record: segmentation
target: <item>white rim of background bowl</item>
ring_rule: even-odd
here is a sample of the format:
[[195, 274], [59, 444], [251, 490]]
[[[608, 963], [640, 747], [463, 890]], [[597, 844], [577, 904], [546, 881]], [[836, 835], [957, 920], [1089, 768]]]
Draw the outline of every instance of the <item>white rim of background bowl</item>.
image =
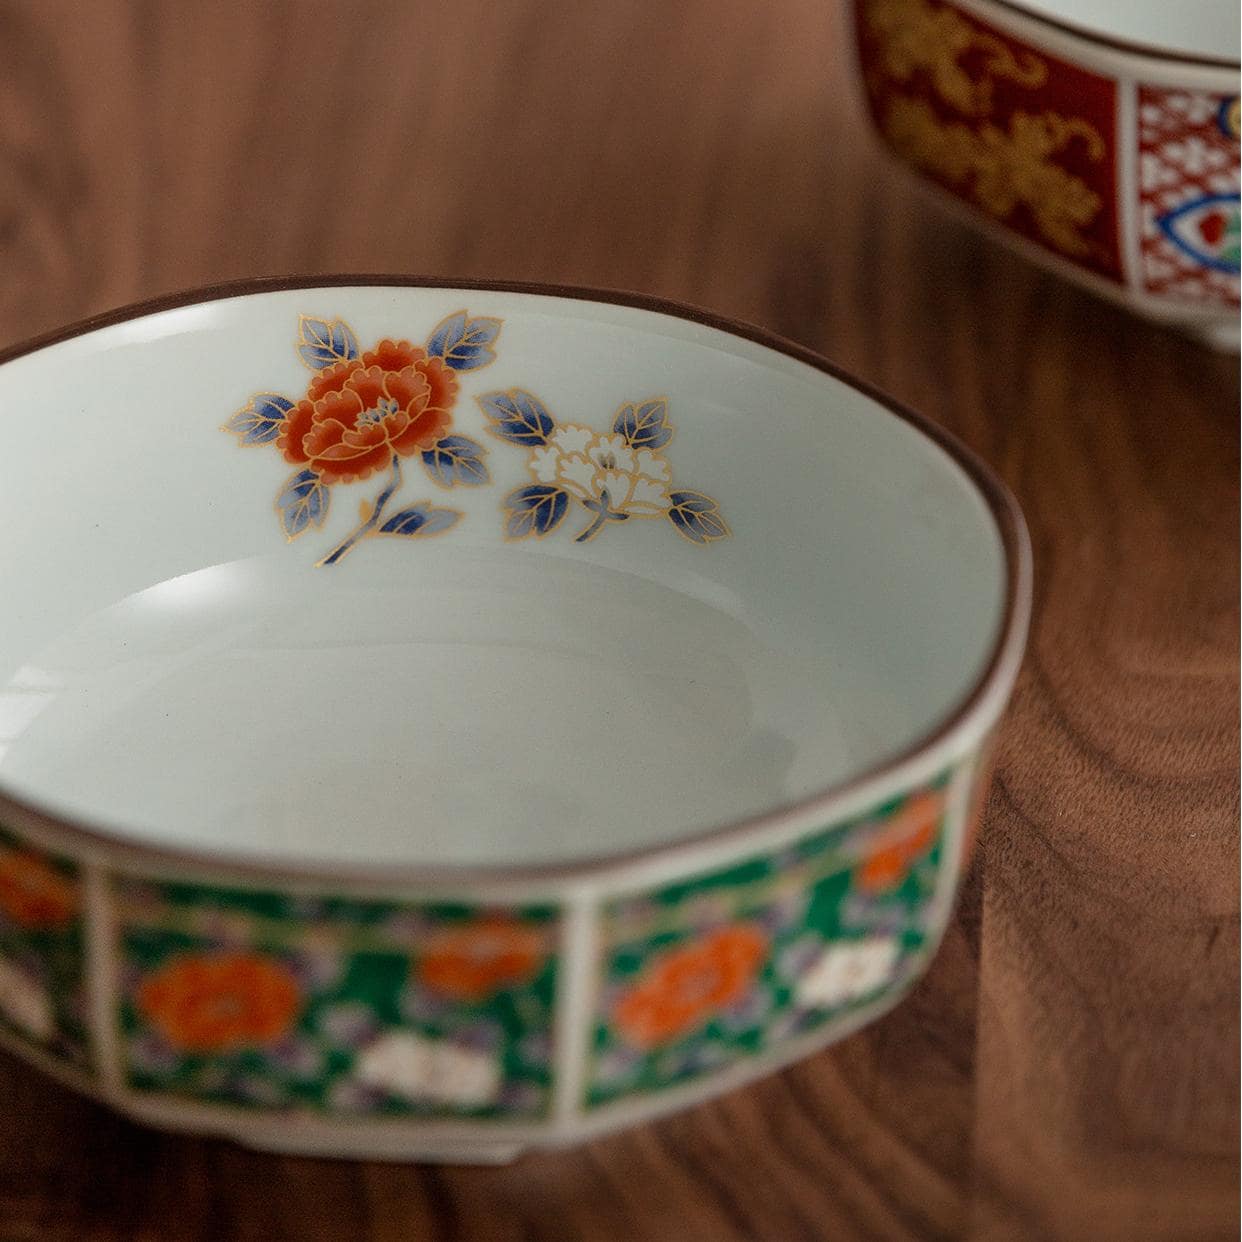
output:
[[[1146, 56], [1167, 61], [1213, 68], [1239, 69], [1239, 56], [1215, 55], [1199, 50], [1164, 45], [1129, 36], [1123, 29], [1124, 22], [1118, 21], [1115, 29], [1106, 30], [1101, 27], [1087, 24], [1080, 17], [1048, 11], [1054, 7], [1053, 0], [977, 0], [980, 4], [1015, 13], [1084, 42], [1112, 50]], [[1124, 15], [1129, 0], [1123, 0], [1119, 7]], [[1175, 8], [1177, 0], [1165, 0]]]
[[982, 459], [946, 430], [811, 350], [768, 331], [687, 304], [631, 292], [553, 284], [377, 274], [336, 274], [248, 279], [209, 286], [130, 304], [0, 350], [0, 366], [58, 343], [107, 327], [177, 308], [273, 292], [346, 287], [478, 291], [573, 299], [667, 315], [747, 340], [804, 363], [848, 386], [907, 424], [946, 453], [963, 472], [987, 506], [1003, 548], [1005, 581], [1004, 607], [986, 662], [970, 687], [936, 723], [895, 756], [804, 798], [680, 838], [615, 854], [533, 864], [453, 865], [330, 864], [316, 859], [244, 857], [221, 851], [140, 843], [93, 824], [89, 818], [55, 814], [0, 787], [0, 822], [11, 828], [32, 827], [52, 844], [76, 854], [135, 860], [172, 872], [229, 873], [279, 886], [289, 882], [407, 889], [476, 889], [484, 885], [594, 882], [642, 867], [665, 864], [670, 873], [704, 849], [739, 849], [788, 823], [806, 819], [826, 828], [844, 817], [842, 808], [871, 792], [877, 796], [911, 785], [932, 754], [940, 754], [945, 765], [976, 748], [1004, 711], [1021, 663], [1032, 606], [1032, 560], [1028, 531], [1015, 498]]

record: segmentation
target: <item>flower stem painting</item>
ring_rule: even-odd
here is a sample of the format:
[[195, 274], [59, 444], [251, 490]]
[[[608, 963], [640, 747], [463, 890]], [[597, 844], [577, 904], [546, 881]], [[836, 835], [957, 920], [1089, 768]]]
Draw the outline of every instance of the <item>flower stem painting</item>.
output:
[[403, 460], [418, 459], [430, 480], [441, 488], [484, 485], [490, 480], [483, 445], [452, 430], [460, 374], [492, 363], [502, 321], [494, 318], [470, 318], [464, 309], [444, 318], [431, 332], [424, 346], [387, 338], [363, 351], [353, 330], [345, 321], [300, 316], [297, 349], [302, 362], [313, 372], [304, 396], [295, 401], [271, 391], [257, 394], [223, 426], [246, 446], [273, 445], [296, 470], [280, 488], [274, 504], [283, 532], [290, 542], [326, 521], [334, 488], [382, 478], [380, 490], [360, 503], [357, 526], [316, 563], [321, 566], [335, 565], [363, 540], [375, 537], [426, 538], [446, 531], [460, 520], [460, 511], [426, 502], [392, 504], [404, 485]]
[[673, 488], [671, 468], [662, 452], [673, 438], [666, 399], [661, 397], [621, 405], [607, 433], [574, 423], [557, 423], [539, 399], [521, 388], [484, 394], [476, 399], [491, 422], [490, 432], [497, 437], [530, 450], [526, 468], [534, 482], [511, 491], [502, 502], [507, 513], [505, 532], [508, 539], [541, 538], [556, 529], [568, 515], [572, 501], [589, 515], [574, 539], [580, 543], [595, 539], [607, 526], [638, 518], [667, 518], [681, 535], [693, 543], [704, 544], [727, 537], [731, 533], [714, 499], [700, 492]]

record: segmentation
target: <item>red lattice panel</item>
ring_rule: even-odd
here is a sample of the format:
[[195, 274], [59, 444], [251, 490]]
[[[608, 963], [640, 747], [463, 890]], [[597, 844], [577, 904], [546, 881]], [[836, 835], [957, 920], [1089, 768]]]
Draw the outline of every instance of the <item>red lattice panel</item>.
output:
[[1167, 213], [1213, 195], [1239, 195], [1239, 141], [1225, 132], [1219, 118], [1226, 98], [1211, 94], [1141, 87], [1138, 108], [1140, 223], [1140, 273], [1144, 288], [1152, 293], [1199, 301], [1239, 303], [1239, 276], [1202, 263], [1170, 240], [1157, 221]]

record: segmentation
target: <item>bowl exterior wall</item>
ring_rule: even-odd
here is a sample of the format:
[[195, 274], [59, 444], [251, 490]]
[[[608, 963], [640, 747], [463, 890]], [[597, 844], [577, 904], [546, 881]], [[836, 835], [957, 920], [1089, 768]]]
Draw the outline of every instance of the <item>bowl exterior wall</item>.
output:
[[593, 872], [588, 883], [567, 874], [524, 894], [475, 891], [377, 894], [353, 884], [260, 876], [47, 838], [27, 825], [0, 827], [0, 1042], [45, 1070], [138, 1119], [169, 1129], [220, 1133], [257, 1146], [330, 1155], [482, 1161], [508, 1159], [527, 1146], [567, 1143], [707, 1098], [842, 1037], [899, 1000], [921, 975], [939, 943], [973, 834], [988, 771], [986, 738], [914, 788], [894, 788], [838, 822], [678, 853], [672, 862]]
[[960, 204], [973, 221], [998, 228], [1024, 251], [1095, 291], [1157, 319], [1173, 321], [1221, 345], [1236, 342], [1239, 298], [1239, 88], [1237, 69], [1129, 50], [1067, 31], [989, 0], [853, 0], [859, 74], [871, 121], [884, 144], [899, 160]]

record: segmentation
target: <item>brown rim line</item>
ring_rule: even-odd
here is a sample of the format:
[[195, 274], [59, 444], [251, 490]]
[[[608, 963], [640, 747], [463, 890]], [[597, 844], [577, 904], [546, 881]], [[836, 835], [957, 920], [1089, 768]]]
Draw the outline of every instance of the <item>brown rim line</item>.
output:
[[1037, 24], [1041, 24], [1084, 43], [1097, 45], [1108, 49], [1166, 62], [1207, 68], [1238, 71], [1241, 63], [1236, 59], [1210, 57], [1130, 40], [1117, 36], [1110, 35], [1067, 21], [1051, 17], [1028, 6], [1026, 0], [977, 0], [982, 5], [987, 5], [1019, 15]]
[[[633, 292], [551, 284], [362, 273], [254, 278], [159, 297], [100, 314], [0, 351], [0, 365], [86, 333], [172, 309], [264, 293], [336, 287], [438, 289], [543, 296], [627, 307], [691, 322], [761, 346], [804, 363], [855, 390], [912, 427], [945, 452], [973, 483], [989, 509], [1004, 548], [1006, 580], [1004, 607], [991, 650], [973, 685], [939, 723], [894, 757], [796, 802], [655, 846], [604, 856], [582, 857], [554, 863], [471, 866], [395, 866], [381, 863], [333, 864], [324, 860], [243, 856], [134, 841], [123, 833], [43, 810], [0, 789], [0, 822], [32, 824], [53, 839], [111, 859], [120, 856], [150, 865], [231, 874], [276, 883], [344, 883], [388, 890], [503, 885], [596, 883], [602, 878], [667, 861], [674, 869], [680, 857], [708, 848], [741, 846], [787, 824], [808, 820], [827, 828], [842, 816], [841, 806], [870, 790], [898, 786], [937, 750], [952, 751], [952, 742], [978, 724], [980, 738], [1002, 714], [1021, 663], [1032, 606], [1032, 556], [1026, 525], [1015, 498], [982, 460], [946, 430], [807, 348], [767, 331], [687, 304]], [[941, 757], [944, 764], [960, 759], [971, 747]]]

